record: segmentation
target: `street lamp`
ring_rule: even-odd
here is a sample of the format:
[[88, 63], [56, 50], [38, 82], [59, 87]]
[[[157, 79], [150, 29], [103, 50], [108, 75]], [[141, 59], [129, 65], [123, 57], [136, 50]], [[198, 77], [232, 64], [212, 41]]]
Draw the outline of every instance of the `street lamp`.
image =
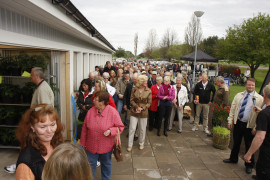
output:
[[193, 75], [193, 79], [192, 77], [193, 83], [192, 88], [194, 88], [195, 84], [195, 69], [196, 65], [197, 51], [197, 43], [199, 34], [198, 31], [198, 27], [200, 19], [199, 18], [205, 13], [202, 11], [195, 11], [194, 13], [197, 18], [196, 25], [196, 31], [195, 46], [195, 53], [194, 62]]

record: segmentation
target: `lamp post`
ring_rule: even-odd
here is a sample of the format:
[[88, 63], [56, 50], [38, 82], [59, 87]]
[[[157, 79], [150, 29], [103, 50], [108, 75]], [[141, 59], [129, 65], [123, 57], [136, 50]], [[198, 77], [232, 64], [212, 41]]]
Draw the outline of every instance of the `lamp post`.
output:
[[193, 73], [192, 82], [193, 80], [192, 88], [194, 88], [195, 84], [195, 69], [196, 65], [197, 53], [197, 43], [199, 34], [198, 31], [198, 27], [200, 19], [199, 18], [205, 13], [202, 11], [195, 11], [194, 13], [197, 18], [196, 25], [196, 31], [195, 46], [195, 51], [194, 64]]

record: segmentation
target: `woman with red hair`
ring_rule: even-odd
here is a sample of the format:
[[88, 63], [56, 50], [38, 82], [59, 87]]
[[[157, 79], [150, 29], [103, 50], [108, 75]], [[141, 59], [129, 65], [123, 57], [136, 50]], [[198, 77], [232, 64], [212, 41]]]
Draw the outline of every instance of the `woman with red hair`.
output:
[[51, 106], [46, 104], [39, 104], [27, 110], [19, 124], [19, 126], [16, 131], [16, 135], [20, 143], [20, 154], [17, 162], [16, 179], [30, 179], [28, 180], [37, 179], [41, 179], [43, 168], [46, 162], [54, 149], [58, 145], [63, 142], [62, 132], [63, 130], [63, 126], [60, 121], [57, 111]]

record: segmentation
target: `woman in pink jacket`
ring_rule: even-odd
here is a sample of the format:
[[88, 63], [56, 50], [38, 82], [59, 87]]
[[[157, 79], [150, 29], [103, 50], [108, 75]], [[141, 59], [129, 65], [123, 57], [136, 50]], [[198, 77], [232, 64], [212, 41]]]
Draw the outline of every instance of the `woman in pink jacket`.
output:
[[164, 124], [164, 135], [167, 136], [168, 136], [167, 131], [169, 120], [172, 108], [172, 100], [174, 100], [175, 96], [175, 90], [170, 84], [170, 80], [169, 76], [165, 76], [164, 78], [164, 82], [159, 89], [158, 93], [159, 103], [159, 120], [158, 127], [157, 136], [160, 136], [160, 131], [163, 117], [165, 119]]
[[101, 168], [102, 180], [109, 180], [111, 175], [111, 157], [112, 151], [114, 144], [114, 138], [117, 134], [117, 128], [119, 129], [119, 133], [122, 133], [124, 126], [118, 113], [116, 109], [108, 104], [109, 100], [109, 94], [104, 91], [100, 91], [95, 94], [94, 102], [95, 106], [90, 109], [87, 113], [83, 126], [81, 136], [80, 143], [86, 150], [87, 156], [92, 170], [93, 178], [94, 180], [98, 158], [101, 163]]

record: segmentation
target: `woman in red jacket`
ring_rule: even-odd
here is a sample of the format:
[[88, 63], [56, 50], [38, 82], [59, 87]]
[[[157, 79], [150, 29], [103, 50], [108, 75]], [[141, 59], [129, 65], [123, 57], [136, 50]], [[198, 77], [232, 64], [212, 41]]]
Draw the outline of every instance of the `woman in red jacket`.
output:
[[157, 96], [159, 90], [159, 86], [160, 87], [163, 80], [164, 79], [160, 76], [159, 75], [156, 79], [156, 84], [151, 87], [152, 95], [152, 103], [150, 107], [149, 108], [149, 131], [152, 131], [154, 127], [157, 128], [158, 124], [158, 110], [157, 112], [158, 108], [159, 98]]

